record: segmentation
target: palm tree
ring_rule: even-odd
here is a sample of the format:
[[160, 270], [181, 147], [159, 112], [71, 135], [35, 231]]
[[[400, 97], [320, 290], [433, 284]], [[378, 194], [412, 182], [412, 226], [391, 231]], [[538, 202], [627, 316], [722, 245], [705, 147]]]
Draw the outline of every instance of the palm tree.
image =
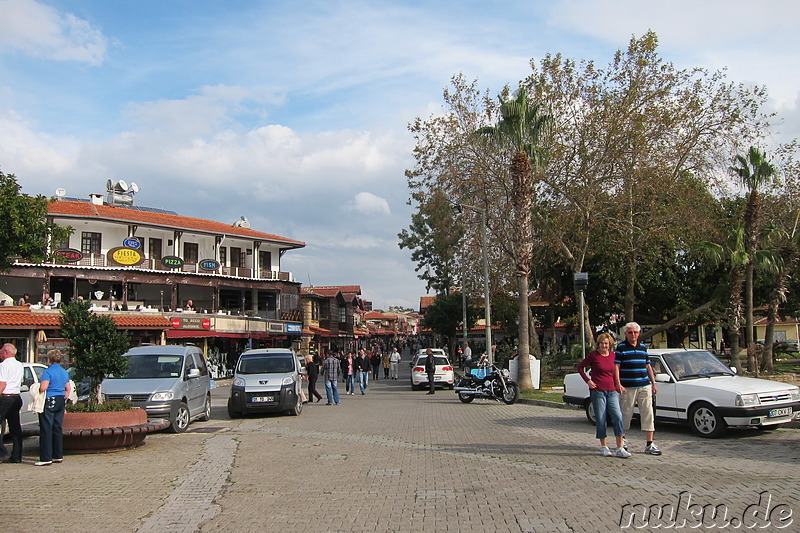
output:
[[[749, 353], [755, 350], [753, 307], [753, 290], [754, 254], [757, 249], [761, 224], [761, 203], [759, 188], [771, 182], [776, 172], [776, 167], [767, 160], [766, 154], [760, 151], [757, 147], [751, 146], [747, 155], [737, 155], [735, 159], [736, 166], [731, 166], [730, 170], [748, 192], [748, 198], [744, 218], [745, 241], [744, 246], [747, 259], [745, 266], [745, 296], [746, 318], [745, 338]], [[748, 370], [754, 371], [755, 367]]]
[[513, 259], [515, 263], [518, 295], [519, 331], [519, 380], [521, 389], [531, 389], [533, 385], [530, 378], [529, 309], [529, 280], [533, 251], [532, 220], [532, 202], [534, 191], [534, 178], [540, 175], [545, 165], [545, 152], [541, 141], [551, 117], [542, 113], [541, 104], [529, 102], [526, 88], [520, 88], [512, 97], [500, 98], [500, 119], [497, 125], [480, 128], [476, 133], [488, 137], [498, 148], [510, 150], [510, 172], [512, 181], [511, 198], [514, 221], [513, 230]]

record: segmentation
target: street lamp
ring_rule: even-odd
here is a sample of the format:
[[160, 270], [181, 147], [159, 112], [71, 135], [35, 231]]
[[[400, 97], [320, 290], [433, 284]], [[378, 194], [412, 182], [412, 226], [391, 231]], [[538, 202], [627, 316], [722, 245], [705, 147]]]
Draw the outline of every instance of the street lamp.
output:
[[484, 287], [485, 324], [486, 347], [488, 359], [490, 365], [494, 363], [492, 349], [491, 316], [489, 288], [489, 270], [488, 255], [487, 232], [487, 223], [486, 210], [475, 206], [465, 204], [453, 203], [453, 210], [455, 214], [461, 214], [464, 208], [469, 208], [481, 214], [481, 230], [482, 252], [483, 267]]
[[586, 356], [585, 351], [586, 342], [585, 338], [584, 315], [584, 292], [588, 286], [588, 273], [574, 273], [574, 288], [579, 294], [579, 308], [581, 328], [581, 347], [583, 358], [584, 360]]

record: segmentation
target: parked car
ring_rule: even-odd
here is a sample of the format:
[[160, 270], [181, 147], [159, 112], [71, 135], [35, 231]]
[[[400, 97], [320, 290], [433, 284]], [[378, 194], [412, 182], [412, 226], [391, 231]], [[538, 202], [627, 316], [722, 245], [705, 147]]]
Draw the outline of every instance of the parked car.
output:
[[[436, 368], [434, 380], [435, 385], [439, 385], [445, 387], [454, 388], [454, 370], [448, 358], [443, 350], [439, 349], [432, 349]], [[425, 363], [427, 359], [427, 349], [422, 349], [413, 357], [411, 365], [411, 386], [412, 390], [417, 390], [429, 387], [428, 375], [425, 370]]]
[[[800, 388], [789, 384], [768, 380], [737, 376], [735, 370], [727, 366], [706, 350], [657, 349], [648, 351], [658, 387], [658, 393], [655, 398], [655, 416], [658, 421], [674, 421], [688, 423], [695, 434], [702, 437], [715, 438], [724, 435], [728, 427], [744, 427], [773, 428], [800, 418]], [[583, 406], [588, 420], [594, 424], [595, 416], [589, 398], [588, 387], [579, 374], [575, 373], [564, 377], [565, 392], [563, 398], [566, 403]]]
[[198, 419], [205, 421], [211, 417], [211, 392], [212, 384], [206, 362], [199, 348], [189, 345], [150, 345], [132, 348], [124, 354], [128, 361], [128, 369], [126, 374], [119, 376], [110, 376], [104, 380], [101, 387], [104, 400], [130, 399], [133, 405], [145, 409], [149, 418], [167, 418], [170, 422], [170, 431], [177, 433], [185, 431], [192, 420]]
[[[23, 428], [34, 428], [38, 427], [38, 413], [27, 410], [31, 402], [31, 396], [30, 391], [34, 386], [38, 387], [38, 383], [47, 366], [39, 363], [30, 363], [24, 362], [23, 364], [23, 377], [20, 388], [21, 392], [22, 406], [20, 413], [20, 423]], [[69, 398], [73, 403], [77, 401], [76, 387], [74, 382], [71, 378], [72, 392]], [[2, 434], [7, 433], [7, 424], [3, 423]]]
[[235, 368], [234, 378], [228, 403], [228, 413], [231, 418], [237, 418], [249, 413], [266, 412], [281, 412], [296, 416], [302, 412], [303, 405], [300, 398], [301, 378], [301, 365], [295, 353], [289, 349], [254, 349], [242, 353]]

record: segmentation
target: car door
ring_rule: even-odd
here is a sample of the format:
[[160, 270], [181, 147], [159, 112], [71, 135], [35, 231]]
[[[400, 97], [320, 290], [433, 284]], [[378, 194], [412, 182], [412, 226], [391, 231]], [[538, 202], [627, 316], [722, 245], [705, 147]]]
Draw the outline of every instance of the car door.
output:
[[670, 378], [670, 382], [657, 382], [658, 393], [655, 396], [655, 416], [659, 418], [676, 419], [681, 417], [676, 406], [676, 381], [667, 368], [660, 356], [650, 356], [650, 363], [655, 375], [662, 374], [667, 374]]
[[187, 399], [190, 415], [195, 416], [203, 406], [204, 397], [202, 393], [201, 379], [199, 377], [189, 378], [190, 371], [194, 369], [199, 370], [196, 359], [196, 353], [187, 353], [184, 359], [184, 379], [187, 389]]

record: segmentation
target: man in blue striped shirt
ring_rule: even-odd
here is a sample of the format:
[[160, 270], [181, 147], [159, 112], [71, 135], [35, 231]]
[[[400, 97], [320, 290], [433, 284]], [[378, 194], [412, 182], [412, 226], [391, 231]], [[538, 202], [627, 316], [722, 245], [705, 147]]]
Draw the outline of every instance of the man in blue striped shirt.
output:
[[[645, 449], [645, 454], [661, 455], [661, 451], [654, 442], [654, 416], [653, 395], [658, 393], [654, 373], [650, 364], [646, 346], [639, 342], [640, 326], [635, 322], [630, 322], [623, 327], [626, 340], [619, 344], [615, 351], [616, 357], [615, 362], [619, 367], [620, 380], [622, 387], [620, 402], [625, 433], [629, 429], [635, 404], [639, 407], [641, 429], [645, 432], [647, 441]], [[627, 441], [623, 438], [624, 446], [627, 450]]]

